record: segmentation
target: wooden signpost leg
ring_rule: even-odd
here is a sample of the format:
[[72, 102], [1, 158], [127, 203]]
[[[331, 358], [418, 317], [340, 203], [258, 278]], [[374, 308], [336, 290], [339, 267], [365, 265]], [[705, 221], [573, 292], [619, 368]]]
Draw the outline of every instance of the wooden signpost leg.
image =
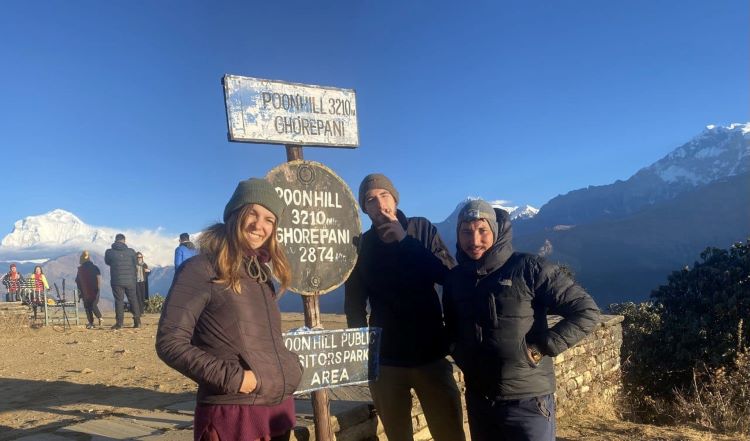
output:
[[[333, 437], [330, 425], [330, 417], [329, 400], [326, 389], [311, 392], [312, 398], [313, 415], [315, 426], [315, 437], [316, 441], [332, 441]], [[306, 328], [314, 329], [323, 329], [320, 317], [319, 301], [320, 295], [316, 293], [313, 295], [303, 295], [303, 308]], [[302, 146], [286, 145], [287, 162], [303, 159]]]
[[[329, 398], [326, 389], [312, 391], [312, 403], [316, 440], [323, 441], [332, 441], [333, 439], [330, 424], [330, 419]], [[322, 323], [320, 319], [319, 304], [319, 294], [307, 295], [303, 296], [305, 324], [308, 328], [322, 329]]]

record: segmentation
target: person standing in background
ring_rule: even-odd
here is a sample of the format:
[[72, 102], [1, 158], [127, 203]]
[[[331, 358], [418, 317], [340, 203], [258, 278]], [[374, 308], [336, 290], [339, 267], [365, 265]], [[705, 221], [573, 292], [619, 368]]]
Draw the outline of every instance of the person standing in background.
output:
[[32, 284], [32, 295], [30, 299], [29, 298], [31, 304], [38, 304], [42, 302], [43, 295], [44, 291], [48, 291], [50, 290], [48, 282], [42, 270], [41, 266], [37, 265], [34, 269], [34, 273], [30, 277]]
[[181, 266], [183, 262], [199, 253], [195, 246], [191, 241], [188, 233], [180, 233], [179, 240], [180, 244], [175, 250], [174, 256], [174, 260], [175, 272]]
[[2, 283], [6, 288], [7, 291], [6, 296], [6, 302], [20, 301], [20, 293], [21, 285], [24, 280], [23, 276], [17, 271], [16, 263], [11, 263], [9, 267], [9, 272], [5, 274], [2, 279]]
[[81, 255], [79, 261], [79, 265], [75, 281], [80, 293], [79, 301], [83, 302], [88, 321], [86, 328], [91, 329], [95, 327], [94, 322], [94, 315], [98, 320], [98, 326], [102, 327], [102, 315], [98, 307], [100, 293], [101, 279], [101, 273], [99, 268], [90, 259], [89, 251], [84, 250]]
[[113, 331], [123, 328], [124, 312], [124, 300], [126, 296], [130, 305], [131, 312], [133, 316], [134, 328], [139, 328], [141, 324], [140, 317], [140, 306], [136, 294], [136, 258], [135, 251], [127, 246], [124, 234], [118, 233], [111, 248], [106, 250], [105, 255], [105, 263], [110, 266], [110, 271], [111, 285], [115, 302], [116, 323], [112, 327]]
[[145, 262], [141, 252], [136, 252], [136, 293], [140, 307], [141, 313], [145, 312], [146, 302], [149, 298], [148, 283], [148, 277], [150, 274], [150, 270]]

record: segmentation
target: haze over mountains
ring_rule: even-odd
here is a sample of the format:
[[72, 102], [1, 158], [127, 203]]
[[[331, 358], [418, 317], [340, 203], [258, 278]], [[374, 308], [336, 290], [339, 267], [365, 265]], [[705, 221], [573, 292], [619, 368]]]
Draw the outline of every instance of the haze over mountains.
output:
[[[511, 213], [514, 229], [514, 245], [517, 250], [544, 254], [548, 259], [568, 265], [576, 273], [577, 279], [594, 295], [601, 308], [615, 301], [642, 300], [674, 270], [692, 264], [708, 245], [723, 248], [750, 237], [750, 124], [734, 124], [724, 127], [709, 126], [697, 136], [653, 164], [645, 167], [626, 180], [606, 185], [574, 190], [554, 198], [538, 210], [528, 206], [507, 206], [500, 200], [491, 203]], [[128, 245], [142, 252], [152, 271], [149, 282], [151, 293], [166, 293], [173, 277], [172, 257], [178, 238], [165, 236], [160, 230], [120, 231], [112, 228], [89, 226], [73, 214], [60, 208], [43, 215], [31, 216], [16, 222], [12, 231], [0, 243], [0, 270], [6, 271], [8, 261], [21, 262], [20, 269], [25, 274], [30, 273], [35, 263], [41, 263], [50, 281], [66, 279], [72, 288], [81, 249], [89, 249], [104, 278], [103, 299], [111, 299], [108, 268], [103, 262], [103, 253], [111, 244], [116, 233], [122, 232], [128, 237]], [[466, 200], [458, 202], [454, 211], [443, 222], [435, 223], [450, 250], [455, 253], [456, 212]], [[325, 312], [343, 312], [343, 289], [339, 288], [321, 297], [321, 309]], [[284, 311], [301, 311], [302, 303], [297, 295], [289, 294], [280, 299]]]

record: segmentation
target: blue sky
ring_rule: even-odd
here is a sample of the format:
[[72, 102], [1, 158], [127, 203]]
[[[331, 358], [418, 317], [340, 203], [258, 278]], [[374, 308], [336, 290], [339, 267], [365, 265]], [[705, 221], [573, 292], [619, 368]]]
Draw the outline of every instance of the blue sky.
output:
[[699, 133], [705, 125], [748, 121], [748, 2], [744, 0], [699, 1], [502, 1], [450, 2], [333, 1], [317, 2], [143, 1], [2, 1], [0, 7], [0, 135], [5, 199], [0, 215], [0, 238], [11, 231], [14, 220], [60, 208], [73, 212], [89, 224], [119, 228], [163, 228], [166, 233], [195, 232], [218, 219], [238, 180], [263, 174], [286, 159], [283, 146], [228, 142], [221, 76], [231, 74], [356, 89], [361, 147], [354, 149], [304, 148], [305, 159], [322, 162], [343, 177], [355, 193], [362, 177], [377, 170], [390, 176], [401, 194], [402, 210], [441, 222], [466, 195], [540, 206], [555, 196], [582, 187], [625, 179]]

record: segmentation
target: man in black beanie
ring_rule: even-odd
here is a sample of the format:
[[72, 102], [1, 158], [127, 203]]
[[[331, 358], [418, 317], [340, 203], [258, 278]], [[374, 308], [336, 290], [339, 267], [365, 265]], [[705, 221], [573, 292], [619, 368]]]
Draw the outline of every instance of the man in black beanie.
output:
[[446, 358], [448, 347], [440, 300], [435, 289], [435, 283], [442, 284], [446, 274], [455, 263], [435, 228], [427, 219], [419, 217], [408, 218], [398, 209], [399, 195], [389, 178], [381, 174], [370, 174], [364, 178], [359, 189], [359, 203], [372, 222], [372, 227], [360, 237], [357, 263], [345, 285], [345, 310], [349, 327], [368, 327], [367, 302], [370, 306], [369, 325], [382, 328], [382, 340], [379, 359], [380, 369], [378, 380], [369, 384], [373, 401], [383, 423], [387, 438], [391, 441], [413, 441], [411, 389], [414, 389], [423, 409], [430, 432], [436, 441], [464, 441], [460, 395], [454, 379], [452, 365]]

